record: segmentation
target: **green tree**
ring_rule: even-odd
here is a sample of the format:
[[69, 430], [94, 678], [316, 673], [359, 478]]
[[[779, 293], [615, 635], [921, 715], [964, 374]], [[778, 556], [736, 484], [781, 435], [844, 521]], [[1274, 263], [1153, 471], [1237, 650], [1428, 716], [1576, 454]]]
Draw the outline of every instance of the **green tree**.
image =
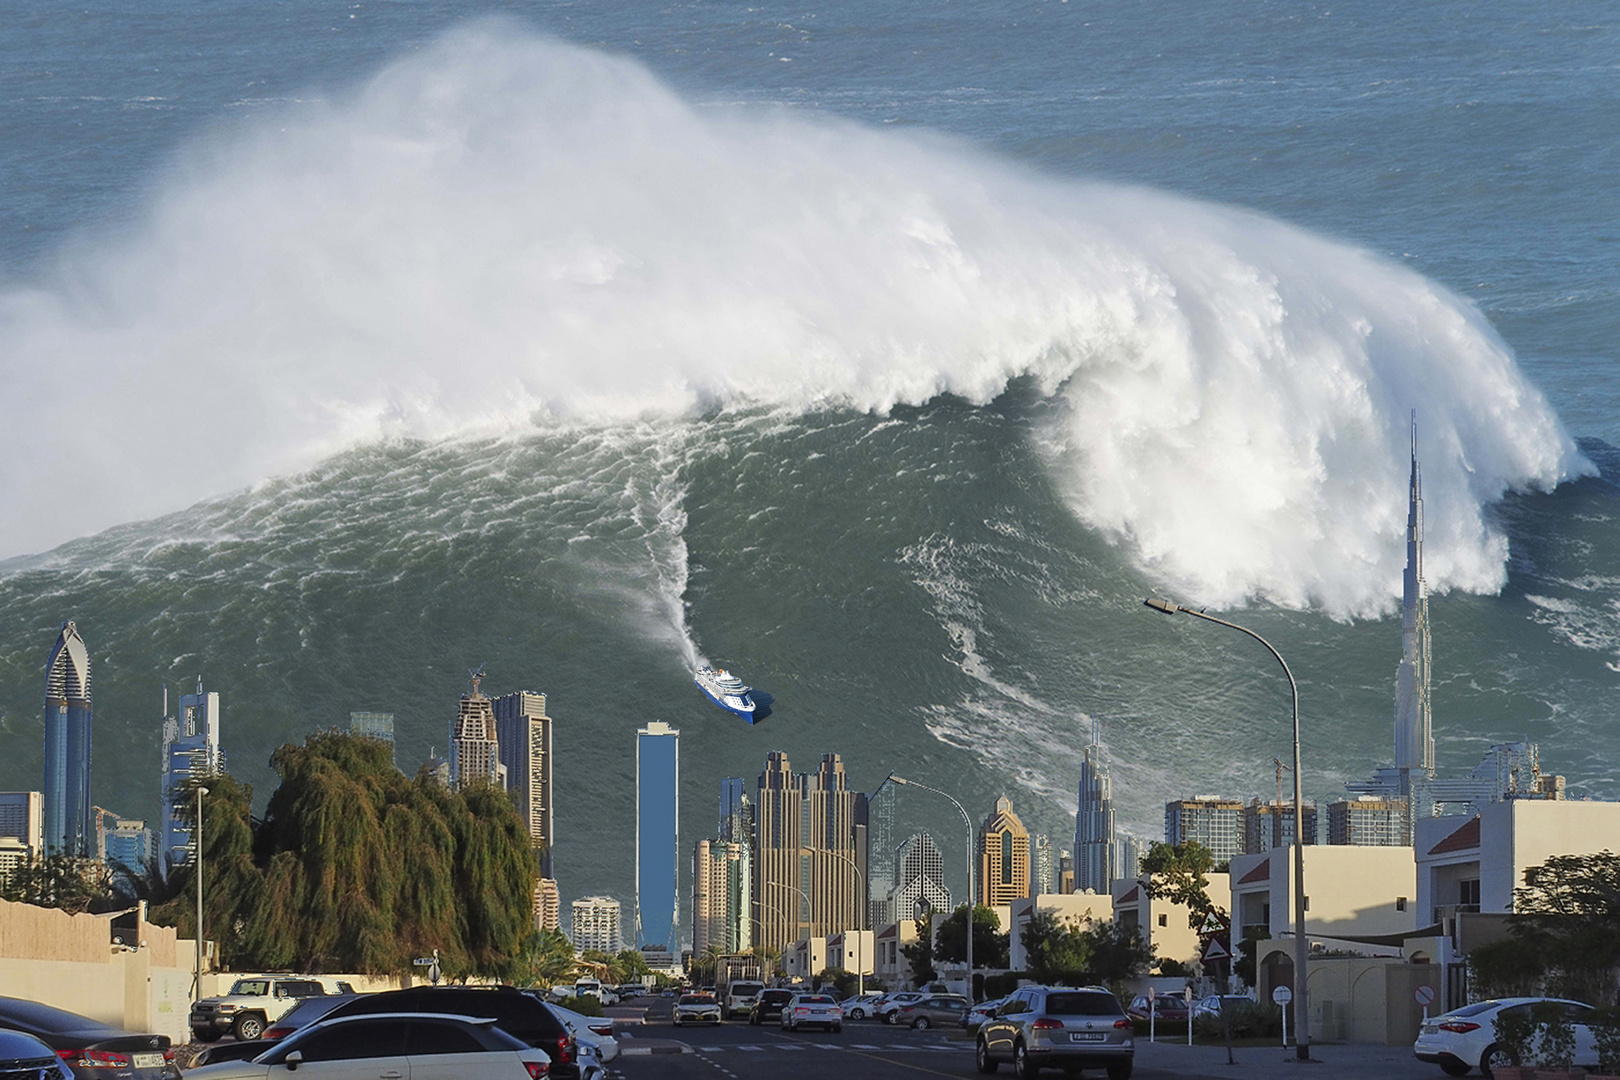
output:
[[13, 869], [9, 876], [0, 879], [0, 898], [41, 907], [57, 908], [72, 914], [85, 912], [108, 897], [112, 889], [112, 875], [100, 860], [57, 853], [32, 858]]
[[914, 925], [918, 940], [901, 946], [901, 952], [905, 957], [912, 972], [914, 985], [922, 986], [937, 979], [937, 973], [932, 963], [933, 957], [933, 913], [930, 909], [914, 920]]
[[[521, 974], [525, 944], [532, 933], [531, 908], [536, 868], [526, 829], [505, 793], [489, 784], [453, 793], [425, 774], [409, 780], [394, 768], [386, 744], [329, 730], [311, 735], [302, 746], [284, 745], [270, 759], [281, 780], [261, 822], [251, 818], [251, 789], [224, 774], [206, 778], [202, 831], [206, 935], [220, 942], [222, 960], [239, 969], [400, 973], [410, 969], [410, 959], [438, 949], [445, 974], [509, 977]], [[177, 869], [177, 895], [153, 917], [192, 933], [190, 866]]]
[[[999, 920], [993, 909], [982, 905], [973, 905], [973, 931], [974, 963], [976, 968], [1005, 968], [1009, 961], [1010, 936], [1000, 930]], [[934, 951], [934, 959], [949, 963], [966, 963], [965, 925], [967, 916], [967, 905], [962, 905], [940, 923]]]
[[1196, 841], [1188, 841], [1177, 846], [1154, 841], [1140, 863], [1140, 873], [1146, 881], [1145, 890], [1149, 897], [1183, 905], [1188, 908], [1188, 925], [1197, 928], [1209, 913], [1214, 912], [1224, 919], [1227, 913], [1211, 901], [1208, 895], [1208, 875], [1216, 869], [1216, 859], [1210, 850]]
[[1574, 998], [1599, 1003], [1614, 1003], [1620, 995], [1620, 857], [1606, 850], [1595, 854], [1550, 856], [1544, 864], [1525, 871], [1525, 884], [1515, 890], [1515, 913], [1506, 938], [1474, 949], [1469, 958], [1481, 989], [1492, 993], [1537, 994]]
[[836, 996], [841, 1001], [852, 995], [857, 985], [858, 979], [856, 974], [841, 967], [826, 967], [814, 977], [816, 985], [822, 988], [832, 987], [837, 991]]
[[1088, 983], [1119, 984], [1148, 970], [1153, 961], [1152, 949], [1133, 929], [1110, 921], [1087, 918], [1077, 921], [1061, 919], [1048, 912], [1036, 912], [1022, 930], [1021, 939], [1028, 958], [1026, 966], [1030, 976], [1040, 982], [1061, 985], [1080, 985]]
[[1151, 944], [1143, 940], [1136, 929], [1110, 920], [1092, 920], [1082, 932], [1090, 953], [1088, 972], [1091, 981], [1116, 986], [1146, 972], [1155, 961]]
[[652, 970], [646, 961], [644, 955], [638, 949], [628, 948], [622, 951], [616, 956], [624, 974], [621, 982], [636, 982], [641, 980], [643, 976], [652, 975]]
[[536, 930], [525, 944], [522, 961], [514, 975], [514, 983], [524, 987], [549, 987], [572, 981], [576, 966], [573, 945], [560, 930]]

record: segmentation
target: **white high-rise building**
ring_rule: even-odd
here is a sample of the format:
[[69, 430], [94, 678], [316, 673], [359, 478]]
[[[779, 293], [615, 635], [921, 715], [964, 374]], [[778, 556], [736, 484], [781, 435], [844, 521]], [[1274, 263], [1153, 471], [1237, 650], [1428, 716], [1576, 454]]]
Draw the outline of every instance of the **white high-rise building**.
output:
[[618, 900], [604, 896], [592, 896], [575, 900], [572, 904], [572, 938], [576, 954], [593, 949], [615, 955], [624, 949], [621, 920], [621, 906]]
[[457, 790], [478, 783], [492, 784], [504, 789], [506, 785], [506, 768], [501, 762], [498, 735], [492, 701], [478, 689], [483, 676], [481, 668], [472, 674], [472, 693], [462, 695], [452, 729], [450, 771]]
[[1122, 860], [1117, 841], [1117, 831], [1108, 760], [1101, 742], [1100, 723], [1093, 720], [1090, 744], [1085, 747], [1080, 770], [1073, 853], [1075, 890], [1109, 894], [1113, 881], [1122, 877]]

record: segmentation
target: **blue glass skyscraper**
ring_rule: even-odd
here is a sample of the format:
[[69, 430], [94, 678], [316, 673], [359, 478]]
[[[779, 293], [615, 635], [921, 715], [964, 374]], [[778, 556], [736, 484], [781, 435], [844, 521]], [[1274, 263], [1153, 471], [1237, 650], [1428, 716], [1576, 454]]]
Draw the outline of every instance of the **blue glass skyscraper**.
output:
[[174, 867], [189, 864], [194, 857], [192, 830], [194, 810], [192, 781], [218, 773], [224, 765], [220, 742], [220, 704], [218, 692], [204, 692], [200, 677], [194, 694], [180, 695], [178, 717], [167, 717], [167, 693], [165, 689], [161, 780], [160, 867], [166, 876]]
[[65, 622], [50, 654], [47, 669], [44, 727], [44, 842], [48, 852], [85, 856], [91, 855], [95, 837], [90, 787], [92, 724], [91, 675], [87, 650], [72, 621]]
[[637, 732], [636, 775], [636, 946], [659, 946], [679, 955], [680, 944], [676, 939], [678, 890], [678, 816], [679, 732], [665, 722], [655, 721]]

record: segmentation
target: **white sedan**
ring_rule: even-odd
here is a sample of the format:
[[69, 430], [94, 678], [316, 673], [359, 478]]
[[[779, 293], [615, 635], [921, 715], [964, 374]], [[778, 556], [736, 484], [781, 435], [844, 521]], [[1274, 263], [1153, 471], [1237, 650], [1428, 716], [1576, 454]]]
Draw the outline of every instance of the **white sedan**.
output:
[[472, 1075], [493, 1080], [541, 1080], [548, 1075], [551, 1060], [544, 1051], [527, 1045], [495, 1026], [494, 1021], [431, 1013], [384, 1013], [323, 1020], [297, 1031], [252, 1060], [225, 1062], [188, 1071], [187, 1080], [261, 1080], [297, 1070], [312, 1080], [373, 1080], [408, 1077], [412, 1080], [461, 1080]]
[[823, 1026], [835, 1032], [841, 1031], [843, 1014], [840, 1006], [831, 995], [822, 993], [801, 993], [795, 995], [782, 1010], [781, 1027], [793, 1032], [806, 1025]]
[[619, 1041], [614, 1034], [611, 1018], [588, 1016], [558, 1005], [548, 1003], [547, 1007], [568, 1029], [583, 1053], [587, 1051], [604, 1066], [618, 1057], [620, 1049]]
[[673, 1022], [676, 1027], [693, 1023], [712, 1023], [718, 1026], [721, 1022], [721, 1010], [718, 1000], [714, 995], [705, 993], [684, 994], [679, 1000], [674, 1011]]
[[1591, 1006], [1572, 1000], [1543, 998], [1507, 998], [1478, 1002], [1428, 1020], [1423, 1026], [1413, 1048], [1415, 1056], [1420, 1060], [1436, 1064], [1448, 1075], [1461, 1077], [1477, 1066], [1484, 1076], [1490, 1077], [1495, 1067], [1516, 1065], [1507, 1049], [1498, 1044], [1495, 1027], [1496, 1018], [1505, 1013], [1528, 1013], [1537, 1005], [1561, 1006], [1566, 1010], [1575, 1034], [1574, 1066], [1595, 1066], [1599, 1061], [1593, 1034], [1587, 1022], [1593, 1011]]

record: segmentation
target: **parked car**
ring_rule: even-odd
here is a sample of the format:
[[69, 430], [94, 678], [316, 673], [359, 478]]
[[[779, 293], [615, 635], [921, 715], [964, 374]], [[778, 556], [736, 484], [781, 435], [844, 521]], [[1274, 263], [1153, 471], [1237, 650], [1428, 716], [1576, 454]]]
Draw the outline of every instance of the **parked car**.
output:
[[834, 1032], [841, 1032], [843, 1015], [841, 1007], [830, 993], [799, 993], [794, 995], [781, 1012], [780, 1025], [784, 1030], [795, 1031], [804, 1026], [822, 1026]]
[[768, 988], [760, 993], [750, 1015], [750, 1024], [758, 1025], [773, 1019], [779, 1019], [784, 1009], [794, 996], [794, 991], [780, 988]]
[[545, 1006], [564, 1023], [575, 1041], [577, 1059], [581, 1080], [605, 1080], [608, 1075], [607, 1064], [619, 1056], [620, 1045], [613, 1033], [612, 1021], [604, 1017], [590, 1017], [551, 1002]]
[[128, 1032], [81, 1015], [25, 999], [0, 997], [0, 1027], [32, 1036], [52, 1049], [76, 1080], [179, 1080], [169, 1036]]
[[187, 1071], [206, 1065], [235, 1061], [251, 1060], [270, 1049], [276, 1044], [276, 1040], [262, 1039], [247, 1041], [223, 1041], [205, 1047], [192, 1062]]
[[995, 1010], [1006, 1001], [1004, 997], [978, 1003], [972, 1006], [964, 1012], [960, 1020], [961, 1026], [970, 1032], [977, 1032], [986, 1019], [993, 1015]]
[[62, 1061], [51, 1048], [36, 1037], [23, 1032], [0, 1029], [0, 1077], [26, 1077], [31, 1080], [68, 1080], [69, 1075], [64, 1069]]
[[717, 1025], [721, 1023], [721, 1009], [718, 999], [711, 993], [694, 993], [682, 996], [675, 1007], [673, 1015], [673, 1024], [678, 1027], [684, 1024], [701, 1023], [711, 1023]]
[[1134, 1064], [1134, 1036], [1132, 1023], [1113, 994], [1103, 987], [1067, 988], [1036, 986], [1017, 989], [981, 1028], [975, 1041], [977, 1071], [992, 1074], [1003, 1061], [1012, 1063], [1018, 1077], [1034, 1076], [1044, 1066], [1061, 1067], [1070, 1072], [1086, 1068], [1105, 1068], [1110, 1080], [1128, 1080]]
[[354, 989], [349, 983], [318, 976], [273, 975], [238, 978], [227, 995], [202, 999], [193, 1005], [189, 1020], [194, 1039], [205, 1042], [214, 1041], [227, 1031], [240, 1040], [258, 1039], [271, 1022], [278, 1020], [302, 999], [330, 994], [354, 993]]
[[884, 998], [885, 994], [868, 994], [848, 999], [843, 1003], [845, 1018], [857, 1020], [864, 1019], [873, 1014], [876, 1005]]
[[971, 1005], [964, 995], [930, 995], [918, 1001], [901, 1006], [894, 1022], [916, 1029], [923, 1029], [940, 1024], [959, 1025]]
[[1223, 999], [1228, 1008], [1240, 1006], [1251, 1006], [1255, 1004], [1254, 998], [1243, 995], [1209, 995], [1193, 1003], [1192, 1013], [1194, 1020], [1205, 1018], [1221, 1019], [1222, 1013], [1222, 1005]]
[[1173, 995], [1159, 995], [1152, 999], [1145, 995], [1137, 995], [1126, 1010], [1128, 1016], [1141, 1021], [1150, 1019], [1150, 1008], [1153, 1017], [1160, 1021], [1183, 1022], [1188, 1020], [1190, 1009], [1184, 997]]
[[384, 1013], [323, 1019], [296, 1032], [253, 1060], [205, 1066], [188, 1072], [188, 1080], [263, 1080], [273, 1073], [279, 1076], [306, 1064], [323, 1066], [314, 1072], [323, 1080], [376, 1080], [380, 1076], [405, 1076], [413, 1080], [462, 1080], [470, 1075], [498, 1080], [540, 1080], [548, 1075], [549, 1055], [502, 1030], [492, 1019], [473, 1019], [465, 1016], [416, 1012]]
[[302, 999], [262, 1033], [261, 1040], [277, 1040], [324, 1017], [341, 1005], [353, 999], [357, 995], [349, 994], [339, 994]]
[[576, 1042], [566, 1026], [537, 998], [515, 988], [502, 986], [422, 986], [407, 989], [360, 995], [334, 1009], [328, 1016], [328, 1020], [349, 1016], [388, 1013], [417, 1013], [450, 1014], [483, 1019], [493, 1019], [501, 1029], [530, 1046], [544, 1050], [550, 1059], [549, 1076], [566, 1080], [581, 1080]]
[[888, 994], [882, 1003], [877, 1007], [875, 1015], [886, 1024], [894, 1024], [900, 1008], [907, 1004], [922, 1000], [927, 994], [920, 991], [899, 991]]
[[1526, 1014], [1539, 1005], [1562, 1006], [1574, 1028], [1575, 1040], [1573, 1064], [1577, 1067], [1598, 1065], [1599, 1060], [1592, 1031], [1586, 1022], [1592, 1014], [1592, 1007], [1582, 1002], [1564, 999], [1520, 997], [1488, 1000], [1471, 1004], [1429, 1020], [1423, 1025], [1412, 1050], [1419, 1060], [1436, 1064], [1448, 1075], [1463, 1076], [1476, 1067], [1488, 1078], [1494, 1068], [1516, 1064], [1508, 1050], [1496, 1041], [1495, 1021], [1504, 1014]]

